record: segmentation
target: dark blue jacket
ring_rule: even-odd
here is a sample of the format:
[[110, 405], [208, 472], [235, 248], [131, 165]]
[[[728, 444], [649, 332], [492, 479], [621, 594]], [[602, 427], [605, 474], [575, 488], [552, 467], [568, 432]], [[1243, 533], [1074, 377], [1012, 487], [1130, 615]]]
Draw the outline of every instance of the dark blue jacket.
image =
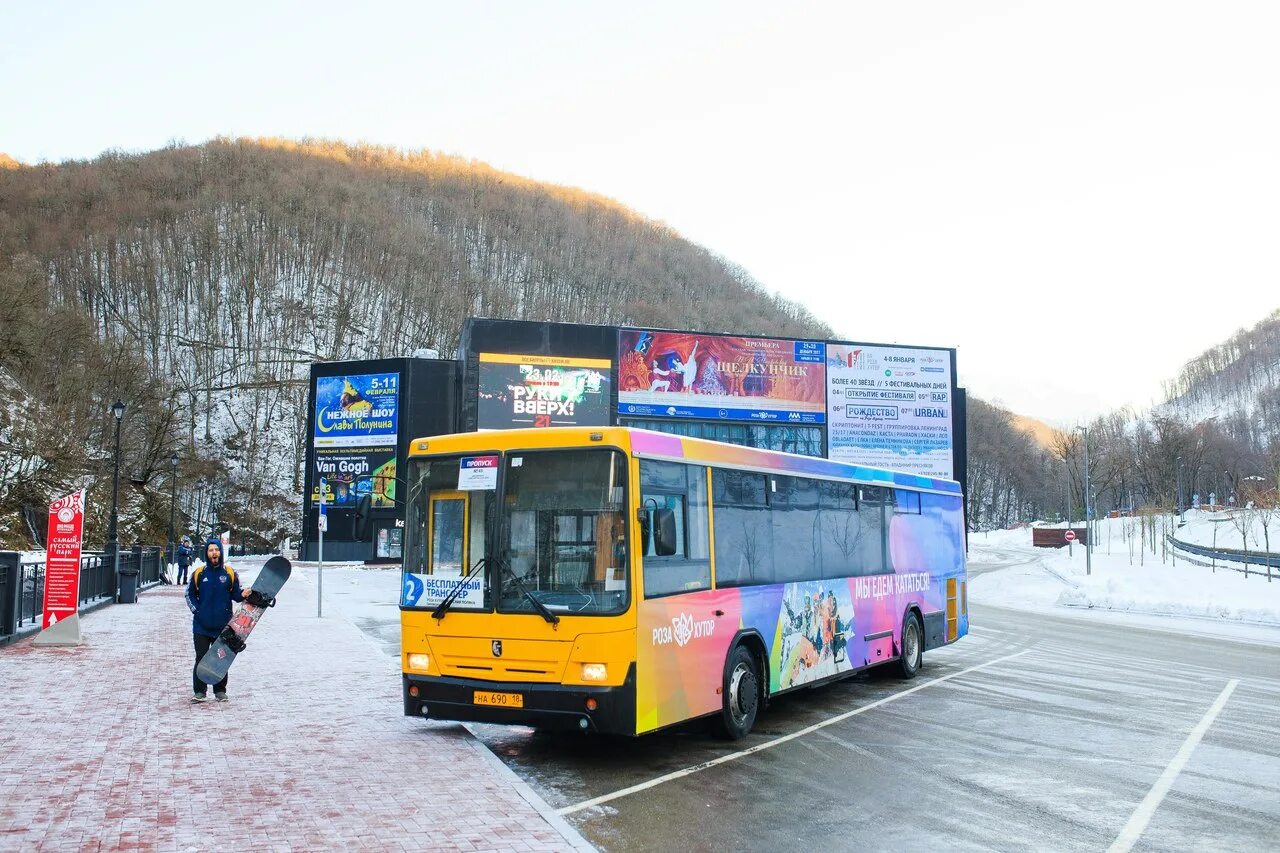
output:
[[[191, 576], [186, 595], [186, 600], [193, 615], [193, 634], [216, 638], [231, 618], [233, 602], [243, 601], [243, 595], [239, 580], [234, 570], [223, 563], [213, 566], [208, 561], [208, 545], [206, 545], [205, 565], [198, 568]], [[221, 544], [214, 540], [211, 544]]]
[[183, 544], [178, 547], [176, 561], [179, 566], [186, 567], [190, 565], [194, 550], [191, 545]]

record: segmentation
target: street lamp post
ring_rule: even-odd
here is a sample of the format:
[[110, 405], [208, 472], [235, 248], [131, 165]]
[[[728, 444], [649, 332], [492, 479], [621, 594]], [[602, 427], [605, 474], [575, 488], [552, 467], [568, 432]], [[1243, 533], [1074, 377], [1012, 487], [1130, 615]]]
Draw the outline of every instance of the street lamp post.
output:
[[176, 507], [176, 483], [180, 458], [175, 452], [171, 457], [171, 509], [168, 533], [168, 543], [169, 547], [168, 564], [174, 563]]
[[1181, 458], [1179, 455], [1176, 459], [1177, 502], [1177, 514], [1179, 525], [1183, 519], [1183, 508], [1184, 504], [1181, 477]]
[[[1066, 487], [1065, 493], [1066, 503], [1066, 530], [1071, 530], [1072, 522], [1072, 507], [1070, 493], [1071, 466], [1065, 454], [1064, 455], [1064, 468], [1066, 475], [1065, 481]], [[1069, 557], [1073, 556], [1072, 539], [1067, 539]]]
[[204, 480], [199, 480], [198, 485], [196, 515], [194, 527], [196, 536], [198, 540], [197, 545], [203, 548], [202, 531], [202, 527], [204, 511], [205, 485]]
[[1091, 576], [1091, 558], [1093, 543], [1092, 527], [1091, 523], [1092, 515], [1091, 509], [1089, 460], [1088, 449], [1088, 426], [1076, 427], [1084, 433], [1084, 451], [1085, 477], [1084, 492], [1085, 496], [1086, 536], [1086, 574]]
[[117, 578], [117, 589], [119, 585], [119, 552], [118, 529], [118, 492], [120, 457], [120, 429], [122, 420], [126, 410], [126, 405], [122, 400], [118, 399], [110, 408], [115, 421], [114, 439], [115, 437], [113, 486], [111, 511], [108, 534], [107, 551], [111, 556], [113, 570]]

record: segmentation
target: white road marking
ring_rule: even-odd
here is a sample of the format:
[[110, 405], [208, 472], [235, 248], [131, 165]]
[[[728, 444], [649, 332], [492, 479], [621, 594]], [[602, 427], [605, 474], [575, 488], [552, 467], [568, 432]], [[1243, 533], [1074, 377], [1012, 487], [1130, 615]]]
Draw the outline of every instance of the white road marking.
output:
[[781, 745], [829, 726], [903, 698], [931, 686], [974, 672], [1028, 653], [1031, 649], [1020, 651], [935, 678], [902, 691], [755, 746], [696, 765], [666, 774], [626, 788], [558, 809], [559, 815], [566, 815], [637, 793], [677, 779]]
[[971, 633], [990, 633], [1004, 635], [1009, 634], [1010, 632], [1002, 630], [991, 628], [984, 626], [975, 626], [971, 624], [967, 630]]
[[1188, 736], [1177, 753], [1136, 810], [1109, 849], [1109, 853], [1127, 853], [1140, 838], [1154, 814], [1179, 774], [1188, 762], [1192, 753], [1225, 705], [1238, 683], [1239, 679], [1231, 679], [1208, 710]]

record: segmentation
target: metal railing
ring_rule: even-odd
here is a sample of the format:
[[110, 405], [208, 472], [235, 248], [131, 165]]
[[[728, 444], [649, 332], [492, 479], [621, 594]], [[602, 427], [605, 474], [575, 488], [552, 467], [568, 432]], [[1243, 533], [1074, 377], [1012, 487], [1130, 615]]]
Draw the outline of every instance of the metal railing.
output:
[[[1170, 536], [1169, 540], [1177, 550], [1213, 560], [1222, 567], [1236, 571], [1243, 571], [1246, 575], [1253, 574], [1272, 576], [1280, 566], [1280, 554], [1247, 551], [1224, 548], [1213, 548], [1177, 540]], [[1263, 567], [1250, 573], [1250, 565]], [[1237, 563], [1241, 566], [1230, 565], [1226, 563]]]
[[[45, 562], [42, 558], [15, 552], [0, 551], [0, 644], [17, 634], [26, 633], [38, 627], [41, 621], [44, 601]], [[119, 592], [118, 573], [109, 554], [95, 552], [82, 554], [80, 565], [79, 604], [82, 611], [87, 605], [115, 602]], [[137, 571], [139, 589], [157, 585], [163, 570], [164, 548], [136, 546], [120, 552], [119, 572]]]

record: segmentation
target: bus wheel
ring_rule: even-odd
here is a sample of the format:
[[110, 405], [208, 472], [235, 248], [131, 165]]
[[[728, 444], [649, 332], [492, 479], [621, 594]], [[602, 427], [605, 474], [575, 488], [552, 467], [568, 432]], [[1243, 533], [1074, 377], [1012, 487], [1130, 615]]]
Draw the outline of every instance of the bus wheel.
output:
[[901, 677], [905, 679], [913, 679], [918, 673], [922, 664], [922, 653], [923, 649], [922, 632], [919, 619], [914, 612], [909, 612], [903, 626], [900, 658], [899, 663]]
[[760, 684], [758, 664], [755, 656], [746, 646], [740, 645], [733, 650], [725, 671], [723, 691], [723, 706], [717, 728], [722, 736], [731, 740], [740, 739], [750, 731], [754, 724], [759, 706]]

